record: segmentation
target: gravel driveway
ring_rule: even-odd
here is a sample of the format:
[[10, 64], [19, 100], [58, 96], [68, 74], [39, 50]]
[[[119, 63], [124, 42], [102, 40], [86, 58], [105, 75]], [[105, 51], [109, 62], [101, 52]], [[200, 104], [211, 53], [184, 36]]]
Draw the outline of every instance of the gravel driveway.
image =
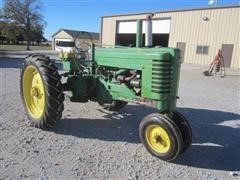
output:
[[240, 106], [239, 102], [240, 78], [239, 70], [227, 69], [227, 74], [226, 78], [214, 77], [205, 77], [201, 74], [208, 66], [183, 64], [182, 69], [179, 93], [178, 110], [186, 116], [193, 128], [193, 143], [190, 149], [173, 162], [164, 162], [152, 156], [145, 150], [138, 137], [138, 124], [143, 117], [157, 110], [146, 107], [130, 104], [117, 113], [111, 113], [102, 109], [98, 104], [90, 102], [84, 104], [65, 101], [65, 109], [62, 118], [54, 129], [50, 131], [45, 131], [30, 127], [20, 99], [19, 86], [19, 79], [20, 69], [23, 59], [17, 57], [11, 58], [1, 57], [0, 62], [0, 179], [104, 179], [182, 179], [240, 179]]

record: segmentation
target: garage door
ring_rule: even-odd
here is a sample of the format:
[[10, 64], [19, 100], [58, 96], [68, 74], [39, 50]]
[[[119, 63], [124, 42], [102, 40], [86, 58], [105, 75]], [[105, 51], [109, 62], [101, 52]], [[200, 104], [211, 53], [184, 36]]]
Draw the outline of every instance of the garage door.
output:
[[[137, 25], [137, 21], [119, 21], [117, 25], [116, 44], [116, 45], [127, 46], [135, 46], [136, 37]], [[168, 46], [168, 44], [170, 29], [171, 20], [169, 19], [160, 19], [156, 20], [152, 20], [153, 38], [153, 46], [158, 46], [158, 45], [166, 47]], [[143, 35], [144, 37], [145, 35], [145, 26], [146, 21], [144, 19], [143, 24]], [[143, 36], [143, 43], [144, 43], [145, 39]]]
[[[153, 20], [152, 23], [152, 29], [154, 34], [169, 34], [170, 32], [170, 19], [166, 19], [162, 20]], [[145, 33], [145, 26], [146, 28], [145, 22], [147, 21], [143, 21], [143, 33]]]
[[136, 33], [137, 27], [137, 22], [135, 21], [129, 21], [125, 22], [118, 22], [118, 29], [117, 33], [122, 34], [132, 34]]
[[[54, 51], [61, 51], [60, 47], [58, 47], [57, 44], [58, 41], [70, 42], [74, 40], [70, 39], [64, 39], [58, 38], [54, 40]], [[69, 52], [70, 49], [67, 47], [61, 47], [63, 50], [64, 51]]]
[[[170, 33], [170, 19], [166, 19], [162, 20], [152, 20], [152, 25], [153, 33], [160, 33], [158, 34], [164, 33], [162, 34]], [[131, 34], [131, 33], [135, 34], [137, 30], [137, 22], [135, 21], [127, 21], [125, 22], [118, 22], [118, 30], [117, 32], [121, 34]], [[146, 21], [144, 19], [143, 24], [143, 33], [145, 33], [145, 25]]]

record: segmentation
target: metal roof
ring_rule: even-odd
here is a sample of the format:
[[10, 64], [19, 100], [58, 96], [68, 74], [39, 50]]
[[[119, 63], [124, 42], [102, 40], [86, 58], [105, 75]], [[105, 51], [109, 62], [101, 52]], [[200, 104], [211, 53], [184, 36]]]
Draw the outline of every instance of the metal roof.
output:
[[101, 16], [101, 18], [112, 17], [123, 16], [140, 15], [148, 14], [152, 13], [157, 14], [162, 13], [166, 13], [179, 12], [190, 11], [207, 10], [219, 9], [236, 8], [240, 8], [240, 5], [229, 5], [227, 6], [216, 6], [197, 8], [193, 8], [181, 9], [169, 10], [165, 10], [153, 12], [145, 12], [137, 13], [121, 14], [111, 15]]
[[[73, 39], [74, 38], [78, 36], [78, 38], [89, 38], [89, 35], [85, 33], [80, 33], [83, 32], [87, 32], [85, 31], [81, 31], [66, 29], [61, 29], [57, 31], [57, 32], [52, 35], [52, 37], [56, 36], [59, 32], [63, 31], [70, 35]], [[99, 33], [93, 32], [89, 32], [87, 33], [91, 33], [90, 34], [93, 39], [97, 39], [98, 41], [99, 37]]]

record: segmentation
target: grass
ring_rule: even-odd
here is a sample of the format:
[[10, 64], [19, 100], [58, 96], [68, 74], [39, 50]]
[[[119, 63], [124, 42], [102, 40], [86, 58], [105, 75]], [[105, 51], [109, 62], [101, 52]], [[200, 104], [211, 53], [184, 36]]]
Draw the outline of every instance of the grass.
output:
[[[25, 51], [26, 49], [26, 45], [0, 45], [0, 51]], [[33, 50], [50, 50], [52, 49], [51, 45], [47, 46], [30, 46], [30, 49]]]

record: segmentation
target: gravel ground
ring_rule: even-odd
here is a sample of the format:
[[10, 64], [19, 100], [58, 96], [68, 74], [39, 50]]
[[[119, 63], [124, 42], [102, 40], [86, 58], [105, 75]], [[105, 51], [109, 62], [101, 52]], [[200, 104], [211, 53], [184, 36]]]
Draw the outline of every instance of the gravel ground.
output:
[[239, 95], [240, 83], [240, 73], [235, 69], [228, 69], [226, 78], [214, 77], [205, 77], [200, 73], [208, 67], [206, 66], [183, 64], [182, 68], [179, 93], [178, 110], [186, 116], [193, 128], [193, 143], [190, 149], [173, 162], [164, 162], [152, 156], [145, 150], [138, 137], [138, 124], [143, 117], [157, 110], [146, 107], [130, 104], [117, 113], [111, 113], [104, 110], [95, 103], [91, 102], [83, 104], [72, 103], [66, 100], [64, 113], [62, 118], [54, 129], [50, 131], [45, 131], [31, 127], [21, 103], [19, 89], [19, 72], [24, 59], [1, 57], [0, 62], [0, 179], [104, 179], [182, 179], [240, 179], [240, 113]]

